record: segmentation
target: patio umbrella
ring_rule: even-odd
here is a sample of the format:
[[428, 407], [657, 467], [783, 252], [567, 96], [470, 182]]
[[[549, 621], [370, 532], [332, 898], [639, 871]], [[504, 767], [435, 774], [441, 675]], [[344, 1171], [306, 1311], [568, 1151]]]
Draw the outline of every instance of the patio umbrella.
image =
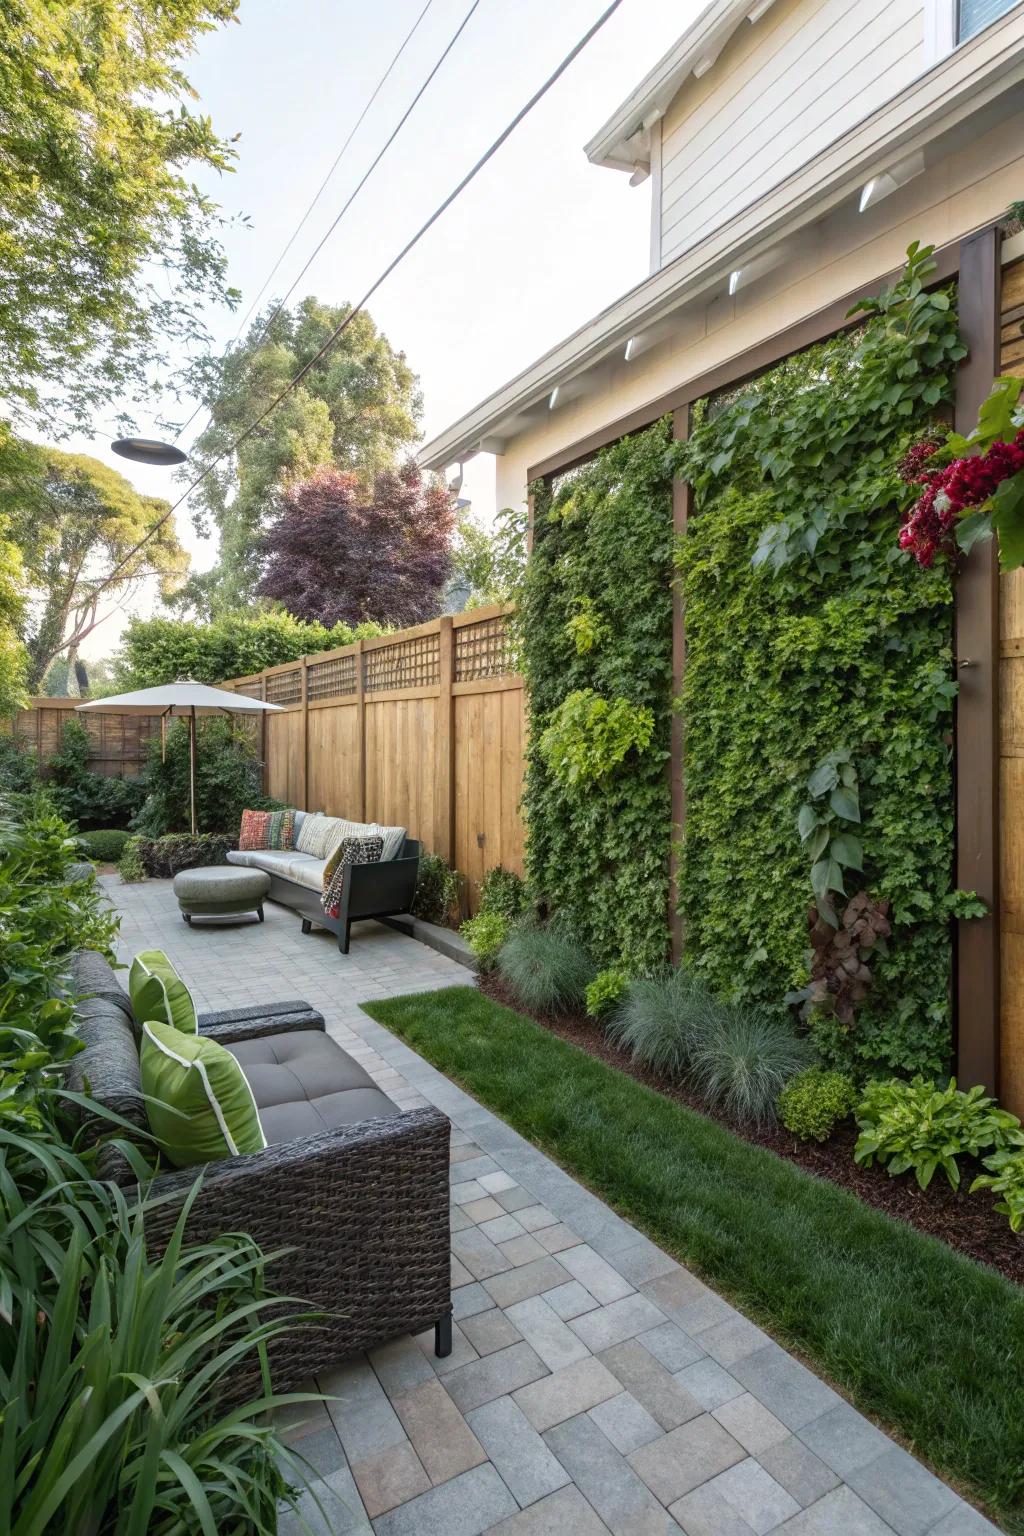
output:
[[191, 831], [196, 834], [196, 716], [225, 713], [251, 715], [261, 712], [278, 712], [281, 706], [186, 679], [182, 679], [170, 684], [139, 690], [78, 704], [76, 710], [83, 712], [147, 715], [159, 715], [163, 718], [178, 716], [189, 719], [190, 737], [190, 785]]

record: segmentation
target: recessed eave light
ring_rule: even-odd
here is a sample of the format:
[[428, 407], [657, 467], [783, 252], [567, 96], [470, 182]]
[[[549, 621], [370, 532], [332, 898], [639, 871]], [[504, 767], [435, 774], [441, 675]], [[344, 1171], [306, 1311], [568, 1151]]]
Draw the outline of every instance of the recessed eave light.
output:
[[641, 162], [636, 162], [632, 173], [629, 179], [629, 187], [636, 187], [644, 183], [650, 176], [650, 166]]
[[549, 410], [554, 410], [558, 401], [560, 390], [560, 386], [556, 385], [550, 393], [548, 400], [548, 406]]
[[886, 170], [879, 173], [865, 184], [861, 192], [858, 211], [862, 213], [905, 185], [925, 170], [924, 153], [919, 150]]
[[624, 360], [629, 363], [636, 354], [639, 343], [639, 338], [634, 336], [629, 338], [627, 341], [624, 354]]

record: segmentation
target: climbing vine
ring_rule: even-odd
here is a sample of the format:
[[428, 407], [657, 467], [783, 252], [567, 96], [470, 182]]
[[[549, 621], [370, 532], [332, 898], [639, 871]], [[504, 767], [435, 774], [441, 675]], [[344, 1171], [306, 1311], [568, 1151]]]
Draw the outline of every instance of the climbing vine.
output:
[[671, 793], [666, 772], [671, 714], [671, 598], [672, 552], [670, 434], [665, 422], [602, 451], [595, 460], [549, 487], [534, 486], [534, 545], [526, 576], [519, 629], [529, 693], [530, 739], [524, 806], [528, 824], [528, 872], [536, 895], [551, 908], [570, 912], [588, 945], [605, 966], [650, 967], [666, 959]]
[[[678, 467], [694, 485], [694, 512], [677, 555], [686, 603], [687, 664], [681, 705], [686, 723], [686, 834], [680, 873], [688, 955], [723, 991], [772, 1002], [809, 984], [808, 919], [812, 866], [826, 896], [829, 846], [858, 870], [856, 885], [884, 907], [892, 932], [854, 1017], [815, 1012], [811, 1028], [825, 1057], [838, 1064], [936, 1072], [948, 1064], [953, 807], [950, 752], [952, 591], [948, 568], [916, 569], [894, 540], [905, 493], [897, 468], [913, 441], [940, 427], [951, 398], [955, 366], [961, 355], [952, 292], [927, 290], [931, 251], [910, 247], [907, 270], [894, 289], [866, 305], [864, 327], [791, 358], [732, 396], [699, 406], [690, 440], [675, 450]], [[850, 839], [853, 803], [833, 803], [834, 821], [800, 814], [811, 775], [831, 754], [840, 787], [858, 787], [856, 846]]]

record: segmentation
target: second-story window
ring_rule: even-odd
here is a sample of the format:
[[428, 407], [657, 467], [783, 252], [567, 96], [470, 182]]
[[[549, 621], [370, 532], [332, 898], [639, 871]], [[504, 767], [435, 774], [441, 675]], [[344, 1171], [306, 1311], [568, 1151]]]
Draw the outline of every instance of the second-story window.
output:
[[958, 14], [957, 40], [962, 42], [972, 37], [1014, 7], [1018, 0], [960, 0]]

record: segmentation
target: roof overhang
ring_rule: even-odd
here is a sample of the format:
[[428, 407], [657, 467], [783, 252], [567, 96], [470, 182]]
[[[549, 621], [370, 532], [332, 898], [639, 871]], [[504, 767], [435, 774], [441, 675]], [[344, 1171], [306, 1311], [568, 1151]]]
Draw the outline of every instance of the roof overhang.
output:
[[713, 0], [585, 147], [585, 152], [592, 163], [613, 169], [633, 171], [638, 167], [650, 168], [651, 129], [665, 113], [688, 79], [703, 77], [712, 68], [725, 46], [740, 27], [759, 20], [776, 0]]
[[727, 289], [730, 271], [764, 260], [781, 242], [792, 241], [849, 199], [858, 198], [866, 182], [919, 150], [934, 164], [1024, 105], [1019, 87], [1024, 80], [1024, 8], [1018, 7], [913, 81], [895, 97], [835, 141], [787, 179], [738, 212], [723, 226], [628, 292], [425, 445], [417, 456], [422, 466], [435, 471], [483, 452], [503, 453], [508, 441], [548, 418], [553, 390], [560, 390], [555, 404], [591, 389], [611, 363], [620, 361], [629, 339], [640, 339], [641, 348], [686, 324], [687, 307]]

